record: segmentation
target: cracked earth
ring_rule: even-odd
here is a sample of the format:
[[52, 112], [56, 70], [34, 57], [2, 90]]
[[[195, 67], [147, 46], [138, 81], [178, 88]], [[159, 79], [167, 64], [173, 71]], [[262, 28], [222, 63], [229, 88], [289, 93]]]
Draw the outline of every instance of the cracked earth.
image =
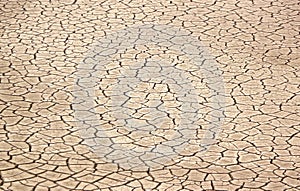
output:
[[137, 191], [176, 191], [219, 191], [224, 190], [261, 191], [300, 191], [300, 32], [300, 4], [298, 0], [188, 0], [156, 1], [132, 0], [118, 1], [114, 0], [100, 1], [86, 0], [12, 1], [2, 0], [0, 4], [0, 168], [0, 190], [7, 191], [62, 191], [66, 190]]

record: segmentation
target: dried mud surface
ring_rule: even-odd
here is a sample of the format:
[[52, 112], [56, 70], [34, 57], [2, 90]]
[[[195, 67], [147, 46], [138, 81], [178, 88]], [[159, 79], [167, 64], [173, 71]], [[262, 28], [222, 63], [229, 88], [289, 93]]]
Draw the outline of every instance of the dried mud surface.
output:
[[[204, 190], [279, 191], [283, 190], [292, 191], [300, 190], [300, 82], [300, 32], [299, 0], [227, 0], [209, 1], [191, 0], [154, 1], [134, 0], [117, 1], [69, 0], [10, 1], [2, 0], [0, 5], [0, 190], [8, 191], [47, 190], [55, 191], [72, 190], [128, 191], [157, 190], [175, 191]], [[194, 62], [175, 46], [183, 44], [182, 38], [160, 37], [161, 42], [138, 44], [127, 39], [120, 42], [128, 47], [118, 54], [120, 43], [108, 50], [100, 45], [112, 45], [104, 39], [119, 38], [120, 31], [143, 25], [150, 26], [170, 26], [181, 29], [201, 42], [200, 56], [205, 51], [204, 60], [213, 59], [222, 77], [224, 92], [219, 93], [225, 101], [221, 108], [222, 124], [212, 133], [213, 139], [203, 151], [203, 138], [212, 120], [212, 107], [209, 103], [213, 101], [209, 78], [198, 70]], [[102, 135], [97, 128], [78, 124], [76, 113], [82, 117], [76, 98], [76, 87], [87, 87], [78, 82], [78, 71], [84, 77], [93, 75], [91, 68], [84, 73], [81, 66], [103, 62], [107, 58], [106, 63], [97, 69], [98, 75], [94, 84], [95, 96], [93, 111], [101, 127], [105, 128], [107, 142], [100, 141], [100, 149], [97, 137]], [[183, 121], [183, 114], [188, 120], [189, 126], [195, 133], [188, 138], [175, 127]], [[169, 160], [158, 160], [144, 150], [156, 144], [159, 156], [166, 156]], [[121, 147], [129, 152], [125, 160], [119, 152]], [[146, 165], [134, 167], [136, 157]], [[132, 84], [130, 76], [138, 80], [131, 88], [128, 84]], [[194, 85], [184, 87], [185, 80]], [[189, 146], [180, 149], [180, 144]], [[80, 133], [82, 127], [86, 133]], [[136, 65], [145, 60], [144, 64]]]

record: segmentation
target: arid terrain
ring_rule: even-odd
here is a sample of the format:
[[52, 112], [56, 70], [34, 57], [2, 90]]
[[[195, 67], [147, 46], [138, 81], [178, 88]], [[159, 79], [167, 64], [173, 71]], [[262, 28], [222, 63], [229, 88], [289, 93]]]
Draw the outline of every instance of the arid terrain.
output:
[[295, 191], [300, 190], [300, 6], [299, 0], [139, 0], [0, 0], [0, 190], [7, 191], [80, 191], [213, 191]]

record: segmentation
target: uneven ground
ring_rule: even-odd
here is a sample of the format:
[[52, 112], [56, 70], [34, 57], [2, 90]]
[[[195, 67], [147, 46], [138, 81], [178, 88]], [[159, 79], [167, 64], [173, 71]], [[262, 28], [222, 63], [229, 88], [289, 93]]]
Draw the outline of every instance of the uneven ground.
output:
[[[12, 191], [43, 190], [59, 191], [68, 190], [113, 190], [120, 191], [135, 190], [244, 190], [269, 190], [273, 191], [290, 190], [300, 190], [300, 56], [300, 13], [299, 0], [185, 0], [159, 1], [129, 0], [121, 1], [109, 0], [105, 1], [87, 0], [12, 1], [2, 0], [0, 4], [0, 72], [0, 114], [0, 190]], [[180, 53], [151, 44], [140, 45], [128, 48], [121, 54], [110, 52], [111, 56], [107, 63], [100, 68], [94, 104], [95, 116], [100, 116], [101, 127], [106, 128], [108, 143], [99, 150], [97, 146], [105, 143], [96, 141], [98, 128], [78, 125], [76, 115], [76, 83], [83, 66], [88, 66], [89, 62], [99, 62], [97, 48], [92, 61], [87, 59], [90, 50], [99, 39], [104, 39], [112, 33], [135, 26], [141, 26], [146, 24], [171, 26], [189, 31], [191, 38], [198, 38], [209, 55], [214, 58], [223, 79], [225, 105], [221, 109], [222, 123], [214, 133], [213, 142], [208, 141], [208, 145], [201, 149], [201, 142], [212, 119], [208, 87], [209, 80], [192, 69], [196, 64]], [[139, 160], [153, 162], [152, 156], [144, 155], [143, 150], [152, 145], [162, 145], [163, 141], [170, 140], [166, 144], [171, 151], [177, 141], [172, 141], [179, 131], [173, 126], [180, 125], [183, 113], [192, 115], [190, 108], [184, 110], [179, 105], [192, 103], [191, 99], [198, 100], [194, 112], [198, 117], [191, 126], [197, 126], [197, 136], [179, 140], [192, 145], [172, 153], [177, 156], [169, 156], [167, 152], [159, 153], [170, 157], [165, 160], [136, 167], [128, 166], [135, 160], [122, 160], [123, 152], [107, 158], [107, 149], [142, 150]], [[127, 91], [127, 102], [116, 108], [122, 98], [113, 98], [114, 93], [124, 90], [116, 73], [121, 72], [126, 79], [132, 73], [124, 71], [142, 59], [148, 59], [147, 64], [157, 57], [164, 62], [150, 66], [150, 76], [148, 81], [140, 81], [131, 89]], [[184, 81], [185, 77], [177, 78], [171, 75], [177, 69], [186, 73], [186, 77], [192, 81], [197, 98], [179, 97], [182, 90], [175, 92], [177, 85]], [[166, 72], [169, 81], [157, 82], [154, 74], [157, 68], [162, 68], [159, 72]], [[126, 108], [125, 117], [116, 113]], [[157, 116], [164, 116], [161, 121], [155, 121]], [[138, 73], [141, 68], [134, 68], [133, 72]], [[80, 74], [88, 76], [91, 70]], [[87, 128], [86, 133], [78, 132]], [[160, 109], [159, 105], [164, 105], [165, 109]], [[79, 118], [86, 115], [78, 113]], [[145, 131], [139, 132], [143, 126]], [[164, 37], [168, 42], [169, 37]]]

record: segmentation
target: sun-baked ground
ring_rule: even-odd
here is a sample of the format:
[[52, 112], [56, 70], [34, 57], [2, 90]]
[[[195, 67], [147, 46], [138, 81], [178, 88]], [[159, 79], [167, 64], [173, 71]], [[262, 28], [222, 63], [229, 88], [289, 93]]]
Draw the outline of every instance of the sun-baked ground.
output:
[[167, 1], [129, 0], [122, 1], [110, 0], [48, 0], [31, 1], [1, 0], [0, 8], [0, 190], [23, 191], [31, 190], [42, 191], [86, 190], [117, 191], [229, 190], [257, 191], [262, 190], [280, 191], [285, 190], [300, 190], [300, 67], [299, 0], [177, 0]]

